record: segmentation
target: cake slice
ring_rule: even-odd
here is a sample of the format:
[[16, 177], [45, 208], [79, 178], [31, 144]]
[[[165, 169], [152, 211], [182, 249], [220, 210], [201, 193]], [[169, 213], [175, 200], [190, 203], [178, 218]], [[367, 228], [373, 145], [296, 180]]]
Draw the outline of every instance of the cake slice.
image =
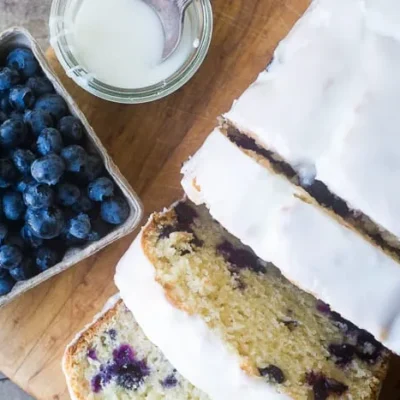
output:
[[115, 280], [126, 305], [130, 308], [146, 334], [164, 353], [183, 375], [215, 400], [315, 399], [376, 399], [388, 366], [388, 352], [369, 334], [344, 319], [327, 305], [299, 289], [287, 280], [273, 264], [263, 261], [213, 220], [205, 207], [197, 207], [188, 201], [179, 203], [163, 213], [155, 213], [118, 265]]
[[278, 46], [272, 63], [266, 71], [262, 72], [256, 81], [234, 104], [232, 108], [224, 117], [233, 134], [229, 137], [242, 148], [252, 151], [258, 157], [272, 157], [286, 164], [289, 177], [305, 188], [309, 195], [325, 207], [334, 211], [344, 220], [385, 248], [400, 256], [400, 192], [397, 185], [400, 180], [400, 114], [397, 109], [400, 99], [400, 3], [394, 0], [374, 1], [344, 0], [314, 0], [309, 10], [300, 20], [286, 39]]
[[70, 394], [73, 400], [94, 400], [98, 399], [127, 400], [209, 400], [209, 397], [197, 389], [181, 376], [165, 357], [158, 348], [149, 341], [122, 300], [119, 300], [100, 316], [68, 346], [63, 359], [63, 367], [66, 377]]
[[318, 206], [309, 203], [302, 191], [282, 176], [273, 172], [245, 154], [217, 128], [207, 139], [203, 146], [183, 167], [184, 177], [182, 183], [189, 198], [197, 204], [205, 204], [214, 218], [245, 244], [250, 246], [257, 255], [265, 261], [274, 263], [290, 281], [329, 304], [338, 312], [361, 328], [366, 329], [393, 351], [400, 353], [400, 265], [376, 246], [372, 245], [360, 235], [338, 221]]

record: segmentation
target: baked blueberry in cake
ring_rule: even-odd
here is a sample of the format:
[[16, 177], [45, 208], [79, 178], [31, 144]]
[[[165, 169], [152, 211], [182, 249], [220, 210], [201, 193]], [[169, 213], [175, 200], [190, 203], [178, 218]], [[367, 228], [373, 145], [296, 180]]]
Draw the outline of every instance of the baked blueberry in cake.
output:
[[[213, 220], [205, 207], [199, 207], [188, 201], [178, 203], [167, 211], [153, 215], [139, 237], [117, 267], [116, 282], [122, 297], [150, 339], [164, 352], [179, 371], [214, 399], [315, 399], [376, 399], [387, 370], [389, 352], [373, 336], [343, 318], [326, 304], [304, 292], [288, 281], [272, 263], [261, 260], [252, 251]], [[149, 303], [138, 301], [147, 292]]]
[[123, 400], [128, 399], [165, 400], [210, 400], [207, 396], [184, 379], [168, 361], [158, 348], [148, 340], [130, 312], [120, 299], [115, 304], [99, 317], [93, 324], [80, 334], [67, 349], [63, 361], [63, 367], [72, 399], [77, 400], [114, 399]]

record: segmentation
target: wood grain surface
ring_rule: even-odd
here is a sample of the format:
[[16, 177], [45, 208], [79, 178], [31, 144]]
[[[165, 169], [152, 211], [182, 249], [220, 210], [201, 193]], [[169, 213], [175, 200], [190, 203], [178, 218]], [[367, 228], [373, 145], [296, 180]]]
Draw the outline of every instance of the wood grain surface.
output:
[[[267, 64], [279, 40], [284, 37], [309, 4], [309, 0], [214, 0], [214, 36], [208, 57], [195, 77], [182, 89], [167, 98], [151, 104], [130, 106], [108, 103], [86, 93], [65, 76], [52, 51], [47, 52], [50, 62], [88, 118], [100, 138], [123, 173], [143, 200], [147, 214], [168, 205], [182, 195], [179, 170], [182, 162], [199, 147], [216, 123], [216, 118], [230, 107], [233, 100], [241, 94]], [[40, 400], [69, 400], [60, 362], [65, 346], [93, 317], [102, 307], [108, 298], [116, 292], [113, 279], [116, 264], [135, 236], [131, 235], [60, 275], [32, 290], [11, 304], [0, 310], [0, 370], [33, 396]], [[382, 400], [400, 400], [400, 385], [396, 383], [400, 369], [400, 360], [394, 357], [389, 379], [381, 396]]]

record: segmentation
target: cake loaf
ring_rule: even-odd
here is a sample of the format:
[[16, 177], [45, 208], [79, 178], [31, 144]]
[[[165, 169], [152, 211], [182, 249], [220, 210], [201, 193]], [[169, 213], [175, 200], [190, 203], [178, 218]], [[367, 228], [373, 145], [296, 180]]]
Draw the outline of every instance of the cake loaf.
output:
[[274, 265], [257, 258], [255, 254], [213, 220], [205, 207], [197, 207], [187, 201], [179, 203], [163, 213], [154, 214], [147, 225], [118, 265], [115, 280], [125, 303], [133, 313], [148, 337], [160, 348], [181, 374], [215, 400], [315, 399], [376, 399], [387, 368], [388, 352], [369, 334], [344, 319], [327, 305], [299, 289], [283, 277]]
[[148, 340], [130, 312], [120, 299], [115, 304], [100, 316], [68, 346], [63, 359], [63, 367], [72, 400], [129, 400], [209, 400], [209, 397], [197, 389], [181, 376], [155, 345]]
[[397, 104], [400, 100], [400, 81], [398, 72], [400, 68], [400, 3], [394, 0], [376, 1], [342, 0], [314, 0], [309, 10], [299, 21], [289, 35], [277, 48], [274, 58], [267, 71], [262, 72], [256, 81], [234, 104], [232, 108], [224, 117], [231, 133], [229, 137], [242, 148], [259, 158], [277, 160], [286, 167], [282, 171], [322, 205], [335, 213], [384, 249], [400, 256], [400, 192], [397, 188], [400, 180], [400, 115]]
[[273, 262], [291, 282], [329, 304], [338, 312], [361, 328], [366, 329], [393, 351], [400, 353], [400, 309], [399, 305], [400, 281], [400, 266], [393, 258], [387, 255], [378, 247], [372, 245], [360, 235], [331, 217], [329, 213], [304, 199], [303, 192], [284, 177], [269, 170], [243, 152], [217, 128], [208, 138], [202, 147], [183, 167], [183, 186], [190, 199], [197, 204], [205, 204], [214, 218], [245, 244], [250, 246], [257, 255], [265, 261]]

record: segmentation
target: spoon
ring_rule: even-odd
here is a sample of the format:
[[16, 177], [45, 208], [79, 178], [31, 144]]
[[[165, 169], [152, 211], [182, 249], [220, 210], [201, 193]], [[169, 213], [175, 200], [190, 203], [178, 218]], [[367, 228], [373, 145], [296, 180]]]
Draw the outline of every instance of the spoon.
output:
[[165, 39], [162, 57], [162, 61], [165, 61], [177, 48], [181, 40], [183, 28], [184, 14], [186, 9], [194, 0], [142, 0], [148, 5], [154, 9], [158, 16], [163, 27]]

